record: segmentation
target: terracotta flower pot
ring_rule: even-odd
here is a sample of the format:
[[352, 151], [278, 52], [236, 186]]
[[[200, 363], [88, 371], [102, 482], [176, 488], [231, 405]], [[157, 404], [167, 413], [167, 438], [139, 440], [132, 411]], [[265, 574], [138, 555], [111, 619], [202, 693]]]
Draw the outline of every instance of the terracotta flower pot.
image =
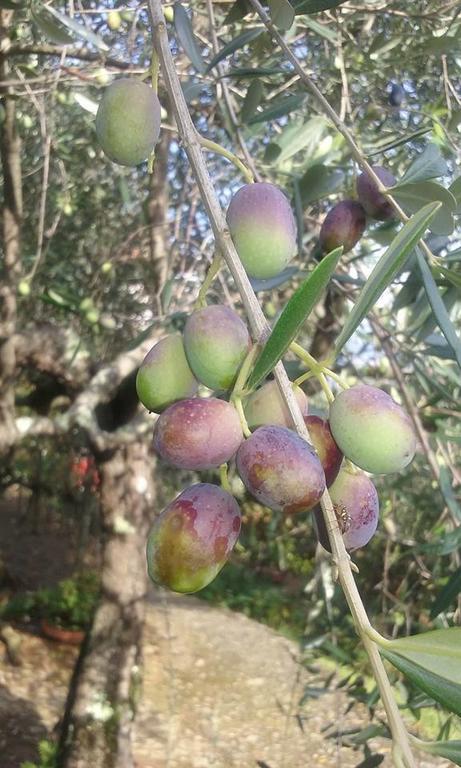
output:
[[86, 634], [84, 630], [78, 630], [64, 629], [53, 624], [42, 618], [41, 625], [41, 629], [44, 636], [50, 639], [63, 643], [74, 645], [80, 645], [84, 639]]

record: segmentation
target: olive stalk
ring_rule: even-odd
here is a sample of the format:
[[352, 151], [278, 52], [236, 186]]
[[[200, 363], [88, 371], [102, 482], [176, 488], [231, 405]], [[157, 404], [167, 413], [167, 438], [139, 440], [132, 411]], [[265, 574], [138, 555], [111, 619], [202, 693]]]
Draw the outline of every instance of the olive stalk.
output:
[[[242, 300], [251, 328], [254, 339], [263, 343], [271, 331], [232, 241], [223, 212], [218, 201], [202, 152], [200, 140], [189, 113], [171, 52], [160, 0], [148, 0], [148, 7], [152, 22], [153, 40], [160, 62], [165, 83], [174, 112], [180, 136], [198, 185], [202, 201], [207, 212], [217, 245], [232, 275]], [[337, 567], [340, 581], [358, 633], [367, 652], [387, 715], [396, 751], [403, 755], [405, 768], [416, 768], [404, 725], [383, 663], [376, 645], [368, 636], [367, 632], [371, 625], [354, 579], [349, 555], [346, 551], [329, 494], [325, 491], [321, 500], [321, 505], [329, 533], [333, 556]], [[289, 379], [281, 360], [274, 369], [275, 377], [297, 432], [305, 440], [312, 443]]]

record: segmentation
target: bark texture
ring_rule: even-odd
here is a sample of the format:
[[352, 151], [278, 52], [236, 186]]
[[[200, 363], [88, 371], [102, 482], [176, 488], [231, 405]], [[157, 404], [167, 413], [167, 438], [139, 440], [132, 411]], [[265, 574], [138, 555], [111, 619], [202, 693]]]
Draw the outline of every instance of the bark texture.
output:
[[[20, 150], [20, 140], [16, 130], [15, 115], [15, 101], [4, 91], [3, 105], [4, 113], [0, 143], [3, 178], [2, 241], [2, 263], [0, 275], [0, 455], [7, 453], [15, 441], [14, 400], [15, 350], [13, 337], [16, 323], [16, 289], [20, 271], [20, 231], [22, 215], [22, 196]], [[7, 56], [4, 52], [9, 46], [8, 30], [12, 22], [12, 11], [0, 10], [0, 80], [4, 81], [8, 80], [9, 68]]]
[[102, 594], [86, 644], [82, 648], [69, 698], [62, 736], [59, 765], [67, 768], [132, 768], [131, 729], [135, 711], [141, 668], [141, 639], [145, 609], [144, 599], [147, 585], [145, 558], [145, 543], [154, 508], [155, 490], [153, 475], [154, 462], [149, 445], [137, 442], [111, 452], [100, 462], [102, 519], [104, 532], [102, 581]]

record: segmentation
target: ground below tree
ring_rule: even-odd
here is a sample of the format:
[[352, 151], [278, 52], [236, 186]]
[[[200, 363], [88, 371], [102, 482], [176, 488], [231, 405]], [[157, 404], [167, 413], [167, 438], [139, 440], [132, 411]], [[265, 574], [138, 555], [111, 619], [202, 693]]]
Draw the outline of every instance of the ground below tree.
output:
[[[352, 768], [362, 762], [362, 754], [343, 745], [341, 739], [328, 739], [328, 732], [334, 730], [344, 734], [351, 728], [364, 728], [368, 723], [366, 709], [356, 705], [345, 715], [350, 700], [344, 690], [335, 690], [335, 680], [330, 681], [330, 691], [308, 699], [301, 708], [299, 703], [307, 686], [323, 688], [330, 672], [321, 666], [316, 673], [299, 665], [299, 646], [269, 628], [227, 609], [212, 607], [193, 596], [179, 596], [152, 589], [148, 599], [147, 619], [144, 634], [144, 667], [134, 739], [134, 750], [137, 768], [301, 768], [320, 765]], [[8, 663], [5, 647], [0, 644], [4, 659], [0, 669], [0, 742], [1, 768], [18, 768], [23, 760], [36, 758], [37, 741], [54, 733], [62, 716], [69, 680], [78, 650], [41, 638], [37, 632], [16, 629], [21, 645], [19, 667]], [[72, 539], [56, 535], [55, 552], [61, 557], [61, 567], [50, 558], [53, 541], [43, 519], [40, 533], [28, 533], [15, 507], [7, 506], [0, 517], [0, 553], [14, 580], [21, 575], [21, 586], [29, 589], [49, 580], [51, 570], [55, 579], [66, 575], [71, 563], [63, 556]], [[382, 767], [391, 768], [390, 743], [384, 739], [372, 741], [373, 747], [385, 757]], [[420, 768], [451, 765], [445, 761], [430, 758], [419, 761]], [[95, 706], [104, 709], [95, 692]], [[19, 559], [17, 548], [19, 540], [21, 544]]]

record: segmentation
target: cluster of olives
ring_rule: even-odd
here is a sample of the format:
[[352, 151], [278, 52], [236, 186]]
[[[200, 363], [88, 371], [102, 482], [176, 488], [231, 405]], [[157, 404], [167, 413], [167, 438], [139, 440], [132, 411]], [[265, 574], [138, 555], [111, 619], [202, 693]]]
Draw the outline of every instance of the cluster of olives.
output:
[[[364, 172], [359, 175], [356, 186], [357, 190], [358, 201], [350, 199], [344, 200], [335, 205], [329, 212], [323, 221], [319, 236], [319, 244], [322, 252], [327, 253], [342, 245], [344, 254], [353, 249], [362, 236], [366, 228], [367, 216], [378, 221], [386, 221], [394, 218], [394, 212], [389, 200], [378, 189], [375, 182]], [[383, 184], [388, 188], [396, 185], [396, 179], [388, 170], [380, 166], [373, 166], [373, 170]]]
[[[275, 381], [268, 381], [242, 400], [243, 409], [251, 434], [245, 439], [239, 414], [232, 401], [226, 398], [250, 349], [251, 342], [247, 327], [234, 310], [222, 305], [211, 305], [193, 312], [187, 319], [183, 334], [176, 333], [163, 338], [148, 353], [138, 371], [136, 384], [139, 398], [148, 409], [159, 414], [154, 430], [154, 446], [158, 455], [172, 467], [200, 471], [215, 469], [232, 460], [247, 490], [263, 505], [288, 515], [315, 510], [319, 540], [328, 548], [328, 538], [317, 507], [325, 489], [329, 487], [346, 547], [351, 550], [366, 544], [376, 530], [378, 518], [378, 500], [374, 486], [362, 470], [374, 473], [398, 471], [411, 462], [415, 449], [415, 438], [408, 416], [386, 393], [373, 387], [360, 385], [341, 392], [330, 406], [329, 422], [308, 413], [307, 397], [298, 386], [293, 389], [313, 442], [312, 447], [293, 430], [289, 413]], [[238, 538], [241, 522], [240, 508], [230, 493], [210, 483], [198, 483], [183, 491], [155, 520], [148, 538], [147, 554], [149, 574], [154, 581], [180, 592], [196, 592], [213, 580], [228, 558]], [[197, 395], [200, 384], [212, 391], [205, 396]], [[351, 461], [342, 466], [344, 455]]]

